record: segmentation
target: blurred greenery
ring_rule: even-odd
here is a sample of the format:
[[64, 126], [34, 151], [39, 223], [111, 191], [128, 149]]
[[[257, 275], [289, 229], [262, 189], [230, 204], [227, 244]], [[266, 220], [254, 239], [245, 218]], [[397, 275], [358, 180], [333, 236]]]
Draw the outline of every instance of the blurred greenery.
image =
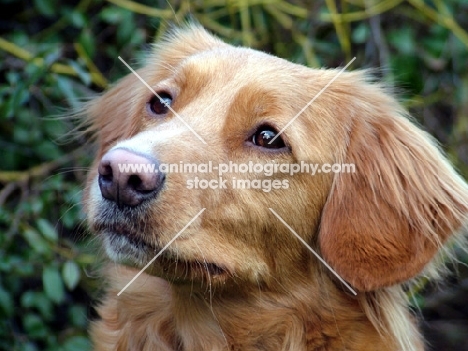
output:
[[111, 82], [129, 72], [116, 58], [121, 55], [127, 62], [137, 62], [172, 23], [179, 24], [189, 18], [195, 19], [212, 32], [234, 44], [251, 46], [312, 67], [343, 67], [353, 56], [357, 57], [351, 69], [378, 67], [377, 75], [395, 89], [421, 125], [438, 139], [458, 169], [466, 176], [468, 169], [468, 0], [329, 0], [317, 1], [295, 0], [197, 0], [193, 1], [67, 0], [0, 0], [0, 144], [1, 150], [0, 187], [0, 350], [90, 350], [86, 329], [92, 312], [89, 296], [95, 296], [99, 283], [94, 277], [93, 240], [87, 235], [80, 206], [81, 192], [93, 149], [81, 138], [69, 134], [75, 127], [71, 112], [86, 98], [102, 90]]

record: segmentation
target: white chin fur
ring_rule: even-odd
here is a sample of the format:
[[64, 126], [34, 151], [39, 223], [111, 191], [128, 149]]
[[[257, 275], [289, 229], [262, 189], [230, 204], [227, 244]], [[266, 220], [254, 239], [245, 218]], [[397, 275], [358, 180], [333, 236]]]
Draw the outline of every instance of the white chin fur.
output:
[[141, 247], [137, 248], [124, 236], [118, 235], [120, 236], [106, 234], [104, 237], [104, 248], [109, 258], [113, 261], [117, 263], [130, 264], [139, 266], [143, 266], [147, 264], [152, 258], [147, 251], [142, 249]]

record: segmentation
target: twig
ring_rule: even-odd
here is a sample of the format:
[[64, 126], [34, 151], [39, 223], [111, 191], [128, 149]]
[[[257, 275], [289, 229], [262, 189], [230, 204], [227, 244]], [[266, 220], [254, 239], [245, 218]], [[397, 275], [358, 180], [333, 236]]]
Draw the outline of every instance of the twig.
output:
[[63, 164], [68, 162], [72, 160], [82, 153], [82, 149], [80, 148], [58, 159], [35, 166], [27, 170], [23, 171], [6, 171], [0, 172], [0, 183], [6, 183], [15, 182], [17, 183], [28, 182], [30, 179], [40, 177], [49, 174], [50, 172]]

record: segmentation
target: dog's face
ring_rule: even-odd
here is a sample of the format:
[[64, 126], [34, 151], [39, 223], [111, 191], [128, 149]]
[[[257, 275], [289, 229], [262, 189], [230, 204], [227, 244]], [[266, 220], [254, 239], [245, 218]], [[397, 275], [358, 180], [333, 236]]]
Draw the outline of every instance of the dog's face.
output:
[[[343, 73], [308, 106], [301, 111], [339, 72], [334, 70], [314, 70], [249, 49], [232, 47], [212, 37], [202, 29], [194, 27], [177, 33], [156, 48], [147, 65], [136, 72], [159, 96], [159, 98], [132, 73], [90, 105], [89, 112], [99, 145], [98, 156], [90, 174], [85, 199], [85, 206], [91, 229], [100, 236], [110, 258], [120, 263], [143, 268], [162, 248], [171, 243], [146, 271], [182, 285], [206, 280], [214, 284], [240, 281], [255, 286], [281, 284], [309, 278], [318, 262], [308, 250], [272, 212], [271, 208], [342, 276], [358, 289], [368, 290], [404, 281], [421, 271], [453, 229], [460, 225], [467, 203], [455, 194], [466, 191], [462, 182], [446, 163], [428, 137], [407, 121], [395, 101], [378, 86], [367, 83], [362, 73]], [[225, 171], [220, 179], [217, 170], [210, 172], [123, 172], [119, 167], [126, 164], [158, 165], [211, 164], [215, 167], [228, 164], [298, 164], [302, 161], [312, 164], [354, 164], [356, 173], [300, 173], [292, 175], [279, 172], [270, 177], [262, 173]], [[237, 179], [260, 181], [260, 189], [241, 189], [232, 187]], [[214, 182], [210, 188], [195, 189], [194, 177]], [[264, 190], [274, 181], [276, 189]], [[271, 145], [270, 140], [286, 127]]]

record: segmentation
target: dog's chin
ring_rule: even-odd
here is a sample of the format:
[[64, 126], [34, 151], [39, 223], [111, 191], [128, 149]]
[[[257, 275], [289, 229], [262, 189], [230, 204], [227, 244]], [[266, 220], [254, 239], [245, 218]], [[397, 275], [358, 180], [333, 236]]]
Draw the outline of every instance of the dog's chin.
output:
[[138, 268], [142, 268], [156, 255], [159, 250], [142, 241], [123, 234], [112, 232], [106, 232], [103, 236], [104, 240], [103, 244], [108, 257], [114, 262]]
[[[189, 284], [193, 285], [193, 282], [225, 282], [231, 275], [223, 265], [202, 260], [185, 260], [178, 251], [177, 255], [171, 253], [168, 249], [157, 255], [163, 249], [155, 247], [134, 235], [130, 235], [113, 232], [105, 232], [103, 236], [104, 238], [104, 248], [109, 258], [113, 261], [120, 264], [141, 269], [146, 267], [145, 273], [156, 276], [177, 284]], [[157, 259], [148, 267], [145, 266], [158, 255]]]

